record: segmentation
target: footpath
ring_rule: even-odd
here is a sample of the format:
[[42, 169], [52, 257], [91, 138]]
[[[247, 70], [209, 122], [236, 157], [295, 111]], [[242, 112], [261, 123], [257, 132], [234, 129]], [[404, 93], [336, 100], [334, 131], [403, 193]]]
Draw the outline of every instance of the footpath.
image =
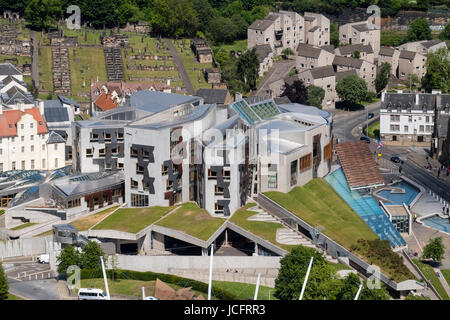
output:
[[[429, 173], [437, 178], [442, 181], [450, 184], [450, 171], [447, 170], [447, 168], [439, 169], [441, 165], [438, 162], [438, 161], [429, 157], [426, 152], [422, 150], [423, 151], [410, 152], [407, 157], [409, 161], [410, 160], [419, 166], [425, 168], [431, 165], [433, 169], [427, 169]], [[422, 148], [417, 148], [420, 149]], [[427, 157], [428, 156], [428, 160]]]

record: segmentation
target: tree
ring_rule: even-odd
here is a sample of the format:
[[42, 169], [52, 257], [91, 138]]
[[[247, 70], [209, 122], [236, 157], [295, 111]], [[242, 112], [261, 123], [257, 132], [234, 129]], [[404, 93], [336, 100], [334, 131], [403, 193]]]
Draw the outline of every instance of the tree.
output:
[[353, 106], [359, 103], [365, 99], [367, 95], [368, 90], [366, 82], [362, 79], [355, 75], [350, 75], [338, 81], [336, 87], [336, 91], [341, 100], [345, 103]]
[[209, 23], [216, 18], [216, 12], [209, 2], [208, 0], [194, 0], [193, 3], [193, 7], [197, 14], [199, 25], [200, 30], [205, 31], [207, 31]]
[[237, 63], [237, 72], [239, 76], [240, 74], [241, 79], [250, 89], [254, 89], [256, 86], [256, 81], [258, 77], [259, 71], [259, 62], [255, 46], [254, 48], [245, 52], [239, 59]]
[[103, 256], [104, 258], [104, 253], [97, 242], [92, 241], [88, 241], [90, 242], [83, 248], [82, 252], [81, 261], [81, 265], [83, 269], [93, 269], [91, 270], [99, 269], [101, 268], [101, 264], [100, 257]]
[[355, 50], [351, 56], [351, 57], [356, 59], [360, 59], [360, 52], [359, 50]]
[[340, 46], [339, 45], [339, 28], [337, 23], [336, 22], [332, 22], [331, 24], [330, 22], [330, 44], [336, 47]]
[[7, 281], [6, 275], [5, 275], [3, 267], [1, 261], [0, 264], [0, 300], [6, 300], [8, 297], [8, 293], [9, 287]]
[[406, 79], [406, 80], [410, 89], [414, 86], [416, 85], [414, 84], [420, 83], [420, 80], [418, 75], [414, 73], [409, 73]]
[[433, 89], [441, 90], [443, 94], [444, 93], [450, 93], [450, 61], [448, 58], [448, 48], [439, 48], [436, 52], [427, 54], [427, 60], [425, 65], [426, 69], [426, 73], [424, 77], [422, 77], [421, 83], [422, 87], [427, 93], [431, 93]]
[[431, 259], [435, 262], [440, 263], [442, 260], [444, 256], [445, 249], [444, 245], [442, 241], [442, 237], [436, 237], [438, 238], [431, 239], [428, 244], [424, 247], [422, 257], [424, 259]]
[[294, 53], [292, 49], [290, 48], [285, 48], [281, 53], [286, 56], [290, 55], [294, 55]]
[[25, 18], [28, 23], [32, 29], [39, 30], [48, 30], [55, 27], [59, 18], [61, 18], [63, 14], [61, 7], [61, 4], [59, 0], [31, 0], [27, 6], [25, 10]]
[[405, 297], [405, 300], [430, 300], [430, 297], [424, 297], [419, 295], [415, 295], [411, 293], [409, 294]]
[[325, 96], [325, 91], [323, 88], [315, 86], [316, 85], [309, 85], [307, 89], [308, 104], [311, 105], [315, 106], [320, 109], [322, 109], [322, 102]]
[[410, 41], [426, 40], [430, 40], [432, 39], [431, 30], [428, 24], [425, 19], [420, 18], [416, 18], [418, 19], [415, 19], [410, 23], [408, 27], [407, 40]]
[[275, 281], [275, 297], [281, 300], [289, 300], [298, 299], [311, 257], [315, 257], [313, 263], [304, 295], [304, 300], [319, 299], [323, 299], [330, 295], [330, 280], [332, 277], [332, 272], [322, 254], [314, 249], [301, 246], [297, 246], [288, 254], [280, 260], [280, 268], [279, 273]]
[[444, 41], [446, 40], [450, 40], [450, 23], [447, 23], [445, 27], [440, 33], [439, 35], [439, 39]]
[[238, 33], [237, 27], [230, 18], [222, 17], [218, 17], [218, 18], [211, 20], [208, 27], [208, 31], [211, 35], [215, 43], [230, 43], [234, 41], [236, 37], [237, 31]]
[[280, 96], [286, 96], [291, 102], [303, 104], [307, 104], [308, 102], [308, 92], [302, 80], [295, 80], [292, 84], [292, 85], [288, 83], [285, 83], [283, 92]]
[[379, 72], [376, 76], [375, 83], [375, 88], [378, 95], [387, 85], [389, 81], [389, 78], [391, 69], [391, 65], [387, 62], [383, 62], [380, 67], [380, 71]]
[[73, 265], [80, 266], [81, 262], [81, 258], [80, 254], [74, 246], [70, 245], [68, 245], [62, 250], [60, 254], [57, 258], [58, 265], [57, 269], [58, 273], [62, 275], [66, 275], [67, 270], [69, 266]]

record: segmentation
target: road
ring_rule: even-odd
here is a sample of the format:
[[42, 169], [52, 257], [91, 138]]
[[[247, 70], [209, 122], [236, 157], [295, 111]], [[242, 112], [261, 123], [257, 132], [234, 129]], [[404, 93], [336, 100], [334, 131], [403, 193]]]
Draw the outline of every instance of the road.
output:
[[290, 72], [295, 65], [295, 60], [283, 60], [274, 62], [272, 67], [266, 74], [258, 85], [255, 91], [251, 92], [250, 96], [254, 96], [263, 95], [269, 90], [269, 85], [274, 82], [278, 80], [282, 79], [288, 76]]
[[[390, 160], [391, 156], [396, 155], [406, 160], [402, 167], [402, 174], [414, 180], [420, 184], [430, 189], [448, 202], [450, 202], [450, 188], [448, 183], [440, 180], [429, 173], [427, 169], [418, 165], [412, 161], [407, 160], [409, 154], [415, 151], [407, 147], [401, 147], [383, 146], [383, 158]], [[332, 111], [334, 119], [333, 124], [333, 134], [340, 142], [357, 140], [361, 134], [360, 128], [363, 128], [366, 124], [366, 112], [373, 112], [375, 116], [375, 120], [379, 115], [379, 109], [380, 103], [378, 102], [367, 106], [368, 111], [364, 110], [352, 111], [334, 110]], [[376, 145], [373, 140], [370, 145], [371, 151], [375, 150]]]
[[188, 75], [186, 71], [185, 67], [181, 58], [173, 44], [169, 39], [164, 39], [164, 40], [168, 47], [171, 53], [174, 58], [174, 61], [176, 65], [182, 80], [187, 90], [189, 95], [195, 95], [195, 91]]

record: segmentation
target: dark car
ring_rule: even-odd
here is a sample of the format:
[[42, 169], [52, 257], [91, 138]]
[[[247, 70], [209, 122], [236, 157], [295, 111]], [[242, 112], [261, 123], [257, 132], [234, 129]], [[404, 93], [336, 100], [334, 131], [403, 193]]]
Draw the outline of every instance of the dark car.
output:
[[368, 113], [368, 119], [372, 119], [374, 117], [374, 113]]
[[399, 163], [403, 164], [403, 160], [402, 160], [397, 156], [392, 156], [391, 159], [391, 161], [395, 163]]
[[371, 141], [369, 140], [371, 139], [365, 136], [361, 136], [360, 139], [361, 140], [367, 141], [366, 142], [366, 143], [370, 143]]

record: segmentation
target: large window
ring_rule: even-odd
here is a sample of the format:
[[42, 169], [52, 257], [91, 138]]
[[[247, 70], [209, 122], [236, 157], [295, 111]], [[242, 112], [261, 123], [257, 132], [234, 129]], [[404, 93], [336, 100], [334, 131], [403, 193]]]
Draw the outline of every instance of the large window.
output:
[[144, 195], [131, 193], [131, 206], [134, 207], [147, 207], [149, 204], [148, 195]]
[[70, 208], [77, 207], [81, 205], [81, 199], [76, 199], [68, 201], [68, 208]]
[[296, 185], [297, 183], [297, 166], [298, 168], [297, 162], [299, 161], [295, 160], [291, 162], [290, 169], [291, 176], [290, 181], [290, 186]]
[[324, 148], [324, 160], [328, 160], [332, 158], [332, 141], [330, 141]]
[[138, 187], [138, 181], [136, 181], [131, 178], [130, 181], [130, 187], [134, 189], [137, 189]]

